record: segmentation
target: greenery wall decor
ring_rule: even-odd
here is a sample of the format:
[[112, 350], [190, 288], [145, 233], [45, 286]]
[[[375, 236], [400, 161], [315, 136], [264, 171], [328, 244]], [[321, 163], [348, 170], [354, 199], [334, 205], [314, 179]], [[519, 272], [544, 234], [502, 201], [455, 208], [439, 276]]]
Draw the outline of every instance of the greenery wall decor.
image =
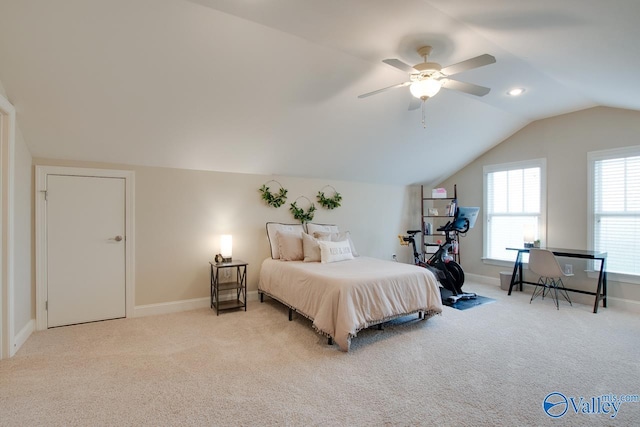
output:
[[[287, 194], [288, 190], [282, 187], [282, 186], [278, 181], [272, 180], [264, 184], [259, 190], [262, 195], [261, 197], [266, 203], [268, 205], [275, 208], [279, 208], [281, 206], [286, 202], [287, 198]], [[270, 192], [270, 188], [265, 184], [269, 184], [270, 182], [274, 182], [278, 184], [280, 188], [279, 192], [275, 194]]]
[[[314, 213], [316, 209], [315, 205], [305, 196], [300, 196], [294, 202], [290, 204], [290, 211], [293, 215], [295, 219], [299, 220], [303, 223], [313, 221]], [[297, 201], [302, 198], [306, 199], [310, 205], [307, 211], [297, 206]]]
[[[320, 190], [317, 195], [317, 199], [321, 206], [327, 209], [331, 210], [341, 206], [342, 195], [336, 191], [334, 187], [327, 185]], [[322, 190], [328, 187], [333, 190], [334, 194], [331, 198], [327, 198]]]

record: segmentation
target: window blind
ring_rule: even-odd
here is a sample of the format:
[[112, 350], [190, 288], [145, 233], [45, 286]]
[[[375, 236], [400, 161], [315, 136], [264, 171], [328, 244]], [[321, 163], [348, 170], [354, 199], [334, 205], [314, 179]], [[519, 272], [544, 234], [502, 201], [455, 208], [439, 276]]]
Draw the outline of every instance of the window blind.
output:
[[596, 159], [593, 163], [593, 240], [594, 250], [608, 253], [607, 267], [608, 271], [626, 274], [640, 275], [640, 148], [637, 155], [612, 158]]
[[507, 247], [519, 248], [523, 246], [524, 240], [525, 228], [533, 229], [535, 239], [541, 239], [542, 209], [542, 180], [543, 168], [540, 161], [533, 161], [528, 164], [497, 166], [485, 168], [485, 206], [486, 216], [485, 257], [492, 259], [515, 261], [516, 251], [507, 251]]

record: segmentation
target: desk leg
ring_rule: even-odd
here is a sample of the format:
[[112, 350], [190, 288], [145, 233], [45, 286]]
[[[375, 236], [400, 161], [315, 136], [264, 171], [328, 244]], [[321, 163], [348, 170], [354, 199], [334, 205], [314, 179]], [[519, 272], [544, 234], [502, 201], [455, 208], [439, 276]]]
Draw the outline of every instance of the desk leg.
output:
[[509, 288], [508, 295], [511, 295], [512, 291], [513, 288], [516, 283], [516, 277], [518, 277], [518, 274], [520, 270], [520, 291], [522, 291], [522, 284], [521, 280], [522, 280], [521, 274], [522, 266], [522, 260], [521, 253], [519, 250], [517, 256], [514, 266]]
[[599, 274], [598, 283], [596, 294], [593, 313], [597, 313], [600, 300], [602, 299], [603, 303], [603, 307], [607, 306], [606, 298], [607, 292], [606, 272], [605, 268], [606, 260], [602, 258], [601, 265]]

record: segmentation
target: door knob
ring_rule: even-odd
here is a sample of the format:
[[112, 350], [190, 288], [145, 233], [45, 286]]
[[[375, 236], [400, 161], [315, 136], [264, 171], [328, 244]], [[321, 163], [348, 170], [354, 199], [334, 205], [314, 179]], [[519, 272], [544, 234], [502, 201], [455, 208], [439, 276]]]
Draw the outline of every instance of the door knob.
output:
[[116, 238], [111, 238], [108, 240], [116, 240], [114, 241], [119, 242], [123, 240], [123, 237], [119, 235], [118, 235], [116, 236], [114, 237]]

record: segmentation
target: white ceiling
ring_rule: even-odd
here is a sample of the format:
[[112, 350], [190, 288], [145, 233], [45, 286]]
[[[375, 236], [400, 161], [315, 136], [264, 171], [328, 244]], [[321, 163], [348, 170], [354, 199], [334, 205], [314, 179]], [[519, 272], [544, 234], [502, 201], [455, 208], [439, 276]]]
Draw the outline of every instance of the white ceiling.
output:
[[[0, 80], [18, 113], [19, 126], [33, 156], [180, 168], [298, 176], [392, 184], [432, 183], [445, 178], [532, 121], [598, 105], [640, 110], [640, 87], [637, 76], [640, 65], [640, 0], [540, 0], [534, 1], [482, 0], [0, 0]], [[429, 59], [445, 66], [487, 53], [496, 57], [497, 63], [456, 75], [458, 79], [493, 88], [483, 99], [445, 89], [425, 104], [427, 128], [423, 130], [420, 109], [408, 112], [409, 90], [405, 87], [358, 100], [358, 95], [408, 80], [406, 74], [380, 61], [394, 57], [412, 65], [422, 61], [414, 50], [427, 43], [435, 48]], [[508, 97], [505, 92], [516, 85], [527, 89], [522, 97]]]

